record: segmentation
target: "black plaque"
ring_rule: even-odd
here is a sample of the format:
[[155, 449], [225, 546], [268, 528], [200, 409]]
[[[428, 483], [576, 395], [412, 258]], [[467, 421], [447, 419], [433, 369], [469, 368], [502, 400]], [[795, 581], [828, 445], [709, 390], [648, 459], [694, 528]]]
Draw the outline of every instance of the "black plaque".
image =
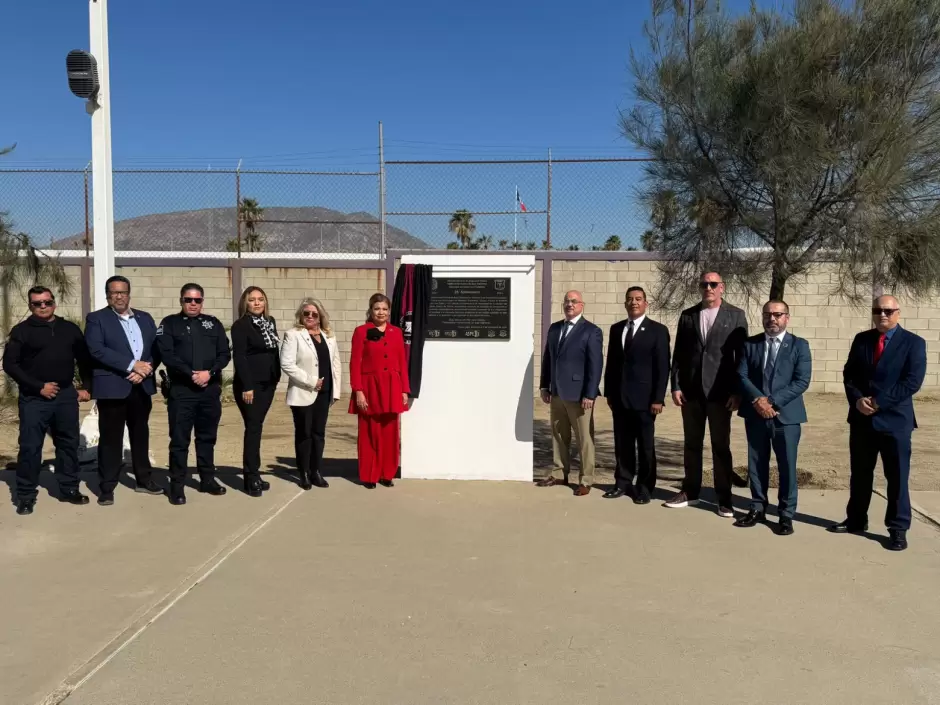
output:
[[497, 342], [510, 340], [510, 318], [511, 280], [507, 278], [433, 278], [432, 283], [427, 340], [473, 340]]

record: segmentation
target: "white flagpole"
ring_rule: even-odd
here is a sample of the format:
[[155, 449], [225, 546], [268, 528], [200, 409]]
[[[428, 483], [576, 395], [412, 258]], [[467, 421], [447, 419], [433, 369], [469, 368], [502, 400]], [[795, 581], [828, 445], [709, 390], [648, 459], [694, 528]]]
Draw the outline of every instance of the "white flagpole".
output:
[[518, 189], [518, 185], [515, 188], [514, 217], [514, 234], [513, 243], [516, 244], [517, 242], [517, 219], [519, 198]]

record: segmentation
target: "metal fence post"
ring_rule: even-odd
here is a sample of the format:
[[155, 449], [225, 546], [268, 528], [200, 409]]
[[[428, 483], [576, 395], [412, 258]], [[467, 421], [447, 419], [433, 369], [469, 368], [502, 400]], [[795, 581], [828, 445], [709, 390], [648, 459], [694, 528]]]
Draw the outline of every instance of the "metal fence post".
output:
[[387, 238], [386, 223], [385, 188], [385, 171], [384, 148], [383, 125], [379, 120], [379, 204], [380, 218], [381, 240], [381, 247], [380, 254], [385, 255], [387, 247], [386, 236]]
[[236, 168], [235, 174], [236, 194], [236, 209], [237, 231], [237, 257], [241, 259], [242, 245], [242, 226], [241, 207], [240, 184], [240, 171], [242, 160], [240, 159]]
[[551, 149], [549, 148], [548, 152], [547, 175], [547, 195], [546, 218], [546, 249], [551, 249], [551, 219], [552, 197], [552, 162]]

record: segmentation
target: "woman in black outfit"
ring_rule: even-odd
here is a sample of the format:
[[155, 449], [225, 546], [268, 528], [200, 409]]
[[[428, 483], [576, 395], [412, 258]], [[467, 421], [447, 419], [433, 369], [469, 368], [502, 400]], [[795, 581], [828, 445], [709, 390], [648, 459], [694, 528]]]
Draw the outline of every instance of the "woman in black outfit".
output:
[[341, 395], [341, 369], [338, 349], [327, 312], [320, 301], [308, 298], [303, 301], [298, 309], [294, 328], [285, 333], [281, 348], [281, 367], [288, 377], [287, 403], [292, 410], [295, 432], [295, 448], [301, 488], [308, 490], [315, 486], [325, 489], [329, 485], [320, 472], [324, 449], [326, 424], [330, 407]]
[[244, 422], [243, 467], [244, 491], [252, 497], [259, 497], [271, 486], [260, 477], [260, 448], [264, 420], [270, 408], [281, 374], [278, 347], [278, 335], [275, 322], [268, 314], [266, 295], [261, 288], [253, 286], [247, 288], [241, 296], [238, 309], [240, 316], [232, 325], [231, 332], [235, 373], [233, 387], [236, 402]]

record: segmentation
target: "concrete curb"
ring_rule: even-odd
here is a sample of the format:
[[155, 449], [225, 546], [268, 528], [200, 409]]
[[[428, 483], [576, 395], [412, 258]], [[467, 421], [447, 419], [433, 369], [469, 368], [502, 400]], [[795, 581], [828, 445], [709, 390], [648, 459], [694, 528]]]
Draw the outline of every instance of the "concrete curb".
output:
[[[930, 525], [934, 528], [940, 530], [940, 517], [935, 516], [919, 505], [912, 501], [911, 506], [913, 513], [918, 516], [921, 520]], [[886, 493], [882, 490], [874, 487], [873, 492], [883, 499], [887, 500]]]
[[188, 576], [173, 589], [120, 632], [106, 645], [83, 664], [67, 676], [59, 686], [41, 700], [37, 705], [59, 705], [116, 656], [177, 603], [212, 574], [220, 565], [286, 509], [296, 499], [306, 493], [300, 490], [282, 504], [274, 508], [231, 537], [228, 543]]

